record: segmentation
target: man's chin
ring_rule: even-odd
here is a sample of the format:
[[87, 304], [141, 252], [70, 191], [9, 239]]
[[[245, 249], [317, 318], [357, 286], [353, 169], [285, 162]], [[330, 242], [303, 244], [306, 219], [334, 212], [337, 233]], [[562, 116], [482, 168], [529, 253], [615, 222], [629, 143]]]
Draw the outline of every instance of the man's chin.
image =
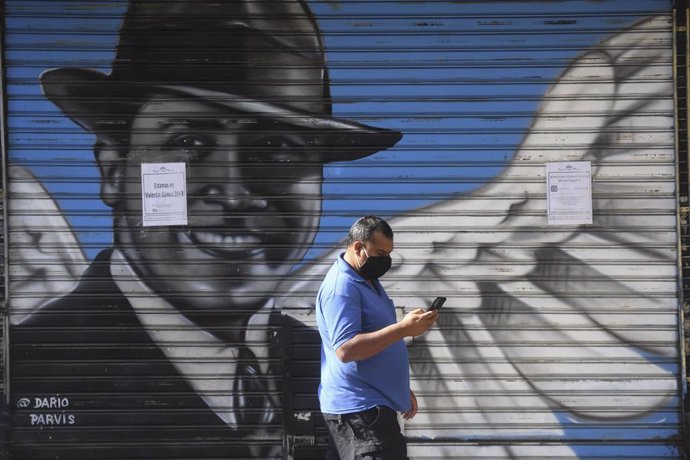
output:
[[197, 310], [189, 308], [181, 311], [187, 319], [207, 332], [228, 343], [240, 343], [244, 342], [247, 323], [254, 314], [261, 309], [262, 305], [224, 306], [225, 307], [207, 305], [202, 311], [200, 306], [196, 306]]

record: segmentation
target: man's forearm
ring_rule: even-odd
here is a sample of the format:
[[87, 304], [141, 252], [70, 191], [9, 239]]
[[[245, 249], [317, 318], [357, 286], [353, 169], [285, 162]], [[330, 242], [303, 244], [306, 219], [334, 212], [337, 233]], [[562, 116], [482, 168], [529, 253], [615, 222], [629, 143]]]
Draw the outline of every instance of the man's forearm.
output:
[[359, 333], [339, 347], [336, 351], [337, 358], [345, 363], [353, 361], [359, 361], [367, 359], [379, 353], [389, 346], [406, 336], [404, 325], [399, 322], [390, 325], [377, 331], [366, 333]]

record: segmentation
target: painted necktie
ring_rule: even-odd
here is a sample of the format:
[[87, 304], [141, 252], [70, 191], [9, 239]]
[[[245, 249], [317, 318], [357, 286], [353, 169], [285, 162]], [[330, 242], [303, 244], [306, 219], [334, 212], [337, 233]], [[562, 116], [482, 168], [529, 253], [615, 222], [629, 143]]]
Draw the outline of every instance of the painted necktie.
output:
[[261, 374], [259, 364], [255, 356], [246, 346], [240, 350], [234, 386], [233, 403], [238, 424], [243, 427], [250, 425], [263, 425], [270, 424], [275, 416], [275, 409], [270, 398], [267, 378]]

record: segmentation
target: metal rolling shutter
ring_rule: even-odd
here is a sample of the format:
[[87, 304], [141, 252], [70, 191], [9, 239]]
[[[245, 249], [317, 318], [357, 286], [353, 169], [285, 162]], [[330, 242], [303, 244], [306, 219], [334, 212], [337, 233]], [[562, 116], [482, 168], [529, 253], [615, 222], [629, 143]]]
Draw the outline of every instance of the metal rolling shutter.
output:
[[[420, 414], [405, 426], [411, 458], [502, 458], [675, 457], [680, 455], [678, 308], [676, 254], [671, 18], [666, 14], [627, 22], [621, 9], [608, 15], [578, 14], [561, 3], [559, 14], [522, 12], [526, 5], [517, 3], [503, 13], [478, 12], [465, 5], [444, 16], [432, 8], [407, 29], [405, 19], [367, 23], [355, 36], [388, 50], [387, 58], [376, 62], [376, 68], [392, 68], [386, 81], [366, 84], [357, 78], [365, 95], [346, 106], [349, 113], [375, 109], [405, 133], [403, 144], [364, 165], [341, 168], [333, 186], [337, 225], [324, 230], [342, 236], [348, 223], [365, 211], [388, 216], [397, 236], [393, 270], [382, 281], [402, 311], [429, 304], [437, 294], [449, 297], [436, 329], [410, 344], [413, 387], [420, 400]], [[546, 225], [545, 163], [578, 160], [593, 162], [594, 224], [580, 228]], [[338, 250], [304, 270], [283, 301], [290, 313], [313, 325], [312, 295]], [[309, 425], [303, 411], [316, 389], [319, 376], [298, 374], [296, 427]], [[296, 335], [294, 353], [318, 361], [317, 342], [307, 334]], [[468, 193], [454, 196], [442, 188], [447, 183], [467, 183]], [[393, 213], [406, 200], [421, 202], [428, 198], [431, 204]], [[352, 79], [369, 60], [346, 61]], [[599, 37], [581, 51], [570, 54], [589, 33]], [[391, 31], [384, 37], [366, 32], [384, 24]], [[411, 67], [417, 78], [401, 81], [395, 78]], [[624, 21], [630, 27], [611, 33], [602, 31]], [[395, 33], [405, 36], [405, 46], [396, 47]], [[398, 170], [387, 165], [386, 157], [396, 157]], [[391, 114], [413, 114], [400, 120]], [[298, 433], [296, 443], [309, 442]]]
[[[4, 58], [7, 78], [9, 193], [9, 303], [14, 339], [11, 343], [9, 447], [15, 458], [195, 458], [267, 457], [322, 458], [325, 433], [318, 412], [318, 339], [313, 330], [313, 297], [351, 222], [369, 212], [387, 217], [396, 232], [394, 266], [383, 284], [402, 312], [428, 304], [437, 294], [449, 297], [436, 329], [409, 342], [412, 385], [420, 400], [420, 414], [405, 426], [411, 458], [677, 457], [681, 421], [674, 137], [671, 2], [657, 0], [586, 2], [409, 2], [375, 1], [309, 2], [323, 35], [335, 116], [402, 132], [404, 138], [393, 148], [359, 160], [325, 165], [321, 202], [319, 230], [306, 255], [276, 286], [258, 288], [244, 295], [267, 300], [245, 338], [271, 376], [266, 390], [276, 405], [270, 410], [255, 401], [252, 419], [231, 435], [202, 410], [208, 404], [218, 413], [231, 414], [237, 362], [249, 362], [238, 343], [226, 354], [159, 309], [164, 292], [147, 292], [133, 285], [133, 272], [116, 272], [150, 318], [149, 330], [164, 331], [153, 344], [113, 293], [108, 263], [92, 269], [88, 284], [69, 296], [86, 268], [113, 241], [111, 210], [101, 201], [99, 172], [93, 157], [94, 136], [73, 122], [42, 94], [37, 78], [48, 68], [75, 67], [110, 71], [127, 2], [5, 1]], [[593, 225], [546, 225], [545, 163], [584, 160], [593, 166]], [[200, 259], [196, 268], [172, 242], [157, 256], [180, 266], [179, 286], [219, 261]], [[220, 295], [199, 281], [199, 288], [177, 293], [195, 298]], [[78, 305], [77, 299], [99, 297], [103, 300], [95, 311]], [[196, 388], [165, 366], [168, 361], [196, 380]], [[153, 238], [164, 229], [139, 229]], [[310, 231], [306, 228], [293, 230], [295, 239]], [[195, 397], [205, 387], [206, 401]], [[275, 418], [260, 418], [275, 409]]]

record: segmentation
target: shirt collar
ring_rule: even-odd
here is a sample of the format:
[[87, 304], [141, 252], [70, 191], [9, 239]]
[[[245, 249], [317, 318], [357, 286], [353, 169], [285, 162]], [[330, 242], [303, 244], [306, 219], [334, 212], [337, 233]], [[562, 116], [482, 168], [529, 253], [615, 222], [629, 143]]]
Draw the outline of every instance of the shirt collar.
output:
[[234, 378], [209, 378], [206, 376], [219, 374], [219, 364], [223, 367], [222, 375], [234, 375], [240, 348], [227, 346], [219, 339], [191, 322], [161, 296], [155, 293], [141, 280], [120, 251], [113, 250], [110, 269], [113, 279], [132, 307], [145, 330], [179, 372], [190, 384], [199, 395], [227, 425], [237, 428], [237, 419], [232, 407]]

